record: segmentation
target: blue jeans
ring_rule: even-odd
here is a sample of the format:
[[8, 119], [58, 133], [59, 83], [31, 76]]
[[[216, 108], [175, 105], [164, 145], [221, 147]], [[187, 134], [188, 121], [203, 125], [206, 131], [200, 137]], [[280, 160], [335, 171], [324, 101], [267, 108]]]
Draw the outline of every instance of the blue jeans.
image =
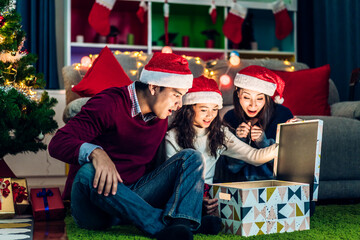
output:
[[97, 189], [93, 188], [93, 179], [95, 175], [95, 170], [92, 163], [85, 164], [81, 167], [76, 176], [72, 187], [71, 198], [71, 206], [72, 214], [75, 220], [80, 227], [90, 229], [104, 229], [123, 222], [134, 224], [138, 228], [148, 234], [153, 235], [157, 233], [165, 227], [171, 219], [177, 218], [181, 218], [190, 220], [192, 230], [196, 230], [200, 226], [204, 180], [204, 164], [200, 153], [191, 149], [187, 149], [178, 153], [166, 161], [153, 171], [145, 175], [135, 183], [130, 185], [126, 185], [119, 183], [116, 195], [110, 194], [106, 197], [97, 193]]

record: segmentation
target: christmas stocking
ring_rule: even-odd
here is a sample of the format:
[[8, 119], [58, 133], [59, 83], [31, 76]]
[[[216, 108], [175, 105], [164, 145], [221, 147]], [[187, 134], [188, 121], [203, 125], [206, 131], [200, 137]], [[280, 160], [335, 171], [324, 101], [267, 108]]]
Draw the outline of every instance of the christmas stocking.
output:
[[286, 37], [290, 34], [293, 29], [293, 25], [287, 10], [283, 1], [284, 0], [277, 0], [273, 5], [272, 11], [273, 11], [275, 18], [275, 31], [276, 37], [280, 40], [284, 39]]
[[110, 32], [109, 16], [112, 9], [116, 1], [117, 0], [96, 0], [90, 12], [88, 19], [89, 23], [94, 30], [98, 33], [104, 36], [108, 35]]
[[145, 1], [146, 0], [141, 0], [138, 11], [137, 10], [136, 14], [141, 23], [144, 23], [144, 18], [146, 10], [147, 12], [147, 7]]
[[209, 13], [211, 17], [213, 24], [216, 24], [217, 13], [216, 9], [215, 0], [212, 0], [211, 7], [210, 5]]
[[164, 22], [165, 38], [165, 46], [168, 46], [169, 44], [168, 30], [169, 14], [169, 5], [167, 0], [165, 0], [164, 7]]
[[240, 43], [242, 40], [242, 25], [247, 14], [247, 8], [244, 7], [238, 3], [235, 3], [233, 7], [231, 8], [223, 26], [223, 32], [226, 37], [234, 43]]

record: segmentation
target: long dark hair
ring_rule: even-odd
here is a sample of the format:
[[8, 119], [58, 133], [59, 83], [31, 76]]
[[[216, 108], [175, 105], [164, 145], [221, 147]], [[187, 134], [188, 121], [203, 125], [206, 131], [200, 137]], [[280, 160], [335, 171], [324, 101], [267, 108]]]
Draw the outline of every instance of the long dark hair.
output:
[[[174, 128], [177, 134], [177, 141], [180, 147], [184, 149], [189, 148], [195, 149], [194, 145], [196, 133], [195, 131], [194, 124], [195, 112], [192, 105], [185, 105], [177, 111], [173, 121], [168, 129], [170, 130]], [[209, 146], [211, 155], [215, 157], [217, 156], [217, 150], [222, 147], [222, 146], [226, 148], [225, 141], [225, 134], [222, 127], [222, 123], [219, 114], [214, 118], [208, 129], [209, 131], [208, 139], [210, 143]]]
[[[265, 95], [265, 104], [262, 109], [257, 115], [258, 121], [259, 126], [265, 131], [273, 116], [273, 114], [275, 110], [275, 103], [271, 97], [267, 95], [263, 94]], [[234, 91], [233, 96], [234, 114], [239, 118], [240, 122], [248, 122], [251, 118], [247, 116], [247, 115], [241, 106], [239, 100], [238, 93], [243, 88], [236, 88]]]

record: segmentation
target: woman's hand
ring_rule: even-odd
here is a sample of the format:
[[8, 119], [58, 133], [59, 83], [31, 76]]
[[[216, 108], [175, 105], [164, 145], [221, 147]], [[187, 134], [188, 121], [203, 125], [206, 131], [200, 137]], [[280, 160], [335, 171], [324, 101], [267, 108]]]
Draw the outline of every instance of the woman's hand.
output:
[[218, 199], [211, 199], [208, 197], [204, 197], [203, 200], [203, 210], [206, 215], [217, 215], [218, 203]]
[[299, 118], [295, 116], [292, 118], [287, 120], [286, 123], [292, 123], [301, 121], [305, 121], [304, 120]]
[[251, 127], [251, 140], [254, 141], [255, 141], [260, 138], [264, 131], [259, 127], [255, 125]]
[[236, 136], [240, 138], [247, 138], [248, 135], [250, 131], [251, 126], [251, 122], [247, 123], [244, 122], [240, 124], [236, 130]]

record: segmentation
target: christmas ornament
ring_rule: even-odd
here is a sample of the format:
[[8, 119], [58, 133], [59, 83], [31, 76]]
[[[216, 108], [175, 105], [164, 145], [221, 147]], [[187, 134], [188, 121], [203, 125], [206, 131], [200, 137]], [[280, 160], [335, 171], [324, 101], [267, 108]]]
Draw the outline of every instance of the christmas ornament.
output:
[[42, 141], [44, 138], [44, 136], [42, 132], [40, 132], [40, 133], [36, 138], [36, 140]]
[[8, 134], [11, 140], [14, 140], [16, 138], [15, 131], [16, 133], [15, 129], [10, 129], [12, 130], [9, 130]]
[[247, 8], [243, 7], [240, 3], [236, 3], [236, 1], [234, 1], [233, 6], [232, 6], [226, 19], [222, 29], [225, 36], [234, 43], [240, 43], [242, 40], [242, 25], [247, 14]]
[[215, 24], [216, 24], [217, 13], [216, 9], [215, 0], [212, 0], [211, 7], [210, 5], [209, 13], [211, 17], [212, 23]]
[[0, 17], [0, 28], [4, 26], [3, 25], [5, 24], [5, 19], [1, 14]]
[[144, 23], [144, 18], [146, 10], [147, 12], [147, 7], [145, 1], [146, 0], [141, 0], [140, 5], [139, 3], [139, 8], [136, 13], [137, 16], [141, 23]]
[[110, 26], [109, 19], [110, 11], [112, 10], [116, 0], [96, 0], [90, 12], [88, 19], [88, 21], [90, 25], [95, 31], [101, 35], [105, 36], [109, 34], [110, 32]]
[[292, 31], [293, 29], [293, 25], [290, 17], [286, 7], [283, 1], [284, 0], [279, 0], [275, 2], [274, 1], [272, 10], [274, 14], [275, 20], [275, 34], [278, 39], [281, 40], [288, 36]]
[[168, 45], [169, 44], [168, 29], [169, 13], [169, 7], [168, 0], [165, 0], [164, 7], [164, 21], [165, 37], [165, 45]]

